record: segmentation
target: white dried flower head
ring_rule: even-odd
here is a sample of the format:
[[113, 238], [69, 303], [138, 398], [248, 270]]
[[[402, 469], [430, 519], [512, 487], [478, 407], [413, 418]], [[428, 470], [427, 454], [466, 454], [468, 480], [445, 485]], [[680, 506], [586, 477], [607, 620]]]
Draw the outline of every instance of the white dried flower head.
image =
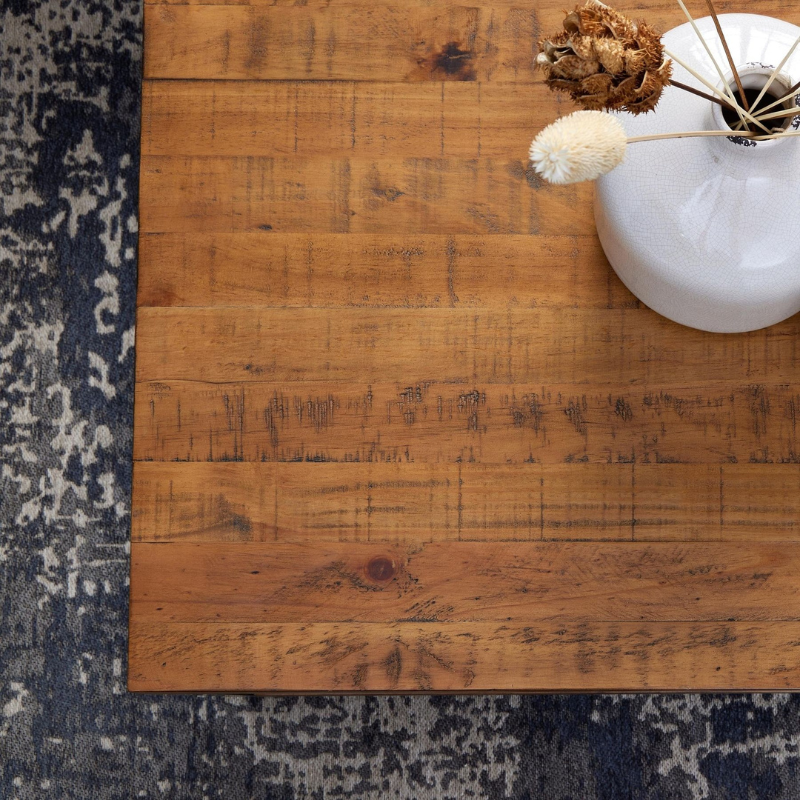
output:
[[529, 155], [537, 172], [550, 182], [556, 184], [568, 184], [595, 179], [611, 171], [623, 161], [627, 145], [627, 136], [623, 127], [617, 118], [607, 112], [593, 111], [578, 111], [559, 119], [541, 131], [531, 144]]

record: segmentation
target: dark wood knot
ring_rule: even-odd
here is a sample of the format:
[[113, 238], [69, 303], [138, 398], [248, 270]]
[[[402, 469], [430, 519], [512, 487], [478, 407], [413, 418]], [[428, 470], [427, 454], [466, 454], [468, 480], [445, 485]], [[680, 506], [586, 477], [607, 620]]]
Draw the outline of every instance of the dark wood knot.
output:
[[390, 580], [396, 575], [396, 566], [394, 560], [385, 556], [378, 556], [371, 559], [367, 565], [367, 574], [373, 580], [379, 582], [385, 582]]
[[454, 41], [448, 43], [437, 53], [433, 54], [432, 72], [444, 73], [447, 78], [453, 80], [474, 81], [476, 77], [472, 52], [461, 48], [460, 43]]

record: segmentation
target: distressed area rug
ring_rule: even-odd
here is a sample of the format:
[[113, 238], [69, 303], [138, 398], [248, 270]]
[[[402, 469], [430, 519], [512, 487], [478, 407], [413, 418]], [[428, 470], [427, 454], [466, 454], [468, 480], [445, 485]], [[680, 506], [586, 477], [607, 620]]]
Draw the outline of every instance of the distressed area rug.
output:
[[125, 0], [2, 0], [0, 18], [0, 798], [74, 798], [506, 798], [557, 800], [692, 798], [800, 798], [798, 755], [800, 702], [792, 696], [464, 697], [267, 699], [242, 697], [130, 696], [125, 690], [138, 147], [142, 8]]

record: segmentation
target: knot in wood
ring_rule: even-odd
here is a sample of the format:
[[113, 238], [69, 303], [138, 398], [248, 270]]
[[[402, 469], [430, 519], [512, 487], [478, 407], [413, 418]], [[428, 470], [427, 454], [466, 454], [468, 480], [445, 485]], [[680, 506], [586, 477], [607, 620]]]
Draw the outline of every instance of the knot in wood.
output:
[[367, 565], [367, 574], [372, 580], [380, 582], [385, 582], [393, 578], [396, 573], [396, 568], [394, 560], [385, 556], [376, 556], [369, 561]]

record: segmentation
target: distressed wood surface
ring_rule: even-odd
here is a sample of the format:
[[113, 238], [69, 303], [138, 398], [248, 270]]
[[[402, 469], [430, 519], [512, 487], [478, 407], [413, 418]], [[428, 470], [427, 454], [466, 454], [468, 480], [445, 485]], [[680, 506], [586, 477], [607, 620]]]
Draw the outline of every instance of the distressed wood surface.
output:
[[290, 234], [259, 231], [209, 234], [146, 234], [140, 238], [139, 306], [250, 306], [254, 303], [284, 308], [341, 307], [380, 307], [425, 308], [455, 307], [505, 309], [545, 307], [636, 308], [640, 302], [614, 277], [595, 236], [484, 235]]
[[411, 544], [439, 541], [489, 541], [582, 540], [747, 542], [800, 540], [800, 470], [794, 465], [728, 464], [724, 465], [548, 463], [490, 465], [475, 463], [334, 463], [193, 462], [156, 461], [135, 463], [134, 490], [140, 501], [133, 515], [133, 542], [389, 542]]
[[196, 380], [139, 383], [136, 396], [134, 458], [141, 460], [210, 461], [400, 462], [567, 463], [673, 463], [694, 464], [781, 463], [800, 471], [796, 456], [800, 449], [795, 418], [800, 396], [795, 388], [769, 385], [707, 384], [700, 394], [696, 385], [663, 386], [656, 392], [623, 384], [592, 386], [578, 384], [536, 385], [494, 384], [476, 390], [471, 383], [353, 384], [330, 381], [295, 381], [283, 384], [258, 382], [217, 384]]
[[213, 382], [300, 381], [393, 382], [400, 385], [427, 382], [470, 384], [467, 390], [480, 390], [483, 384], [507, 383], [534, 386], [542, 380], [598, 386], [622, 384], [657, 386], [695, 385], [723, 380], [733, 383], [791, 382], [800, 353], [800, 318], [796, 317], [763, 331], [733, 337], [695, 331], [639, 309], [526, 309], [474, 311], [466, 309], [242, 308], [140, 308], [138, 312], [137, 380], [200, 380]]
[[[408, 546], [366, 543], [313, 541], [304, 543], [170, 543], [140, 543], [133, 549], [132, 568], [140, 574], [130, 593], [140, 622], [382, 622], [388, 620], [436, 623], [500, 620], [517, 624], [545, 620], [568, 620], [574, 622], [627, 621], [800, 620], [800, 588], [795, 580], [800, 566], [800, 544], [742, 543], [724, 549], [709, 543], [494, 542], [490, 548], [483, 542], [437, 542]], [[736, 607], [730, 605], [730, 594], [736, 592]]]
[[791, 622], [741, 623], [534, 623], [527, 625], [470, 622], [441, 624], [397, 623], [293, 624], [170, 623], [141, 623], [132, 621], [129, 684], [133, 691], [230, 691], [263, 692], [265, 687], [278, 692], [352, 693], [357, 692], [520, 692], [535, 688], [541, 691], [626, 691], [633, 687], [642, 691], [757, 690], [766, 686], [794, 690], [800, 683], [800, 624]]
[[529, 144], [531, 129], [544, 126], [553, 119], [548, 89], [542, 84], [505, 84], [499, 89], [478, 82], [434, 83], [303, 82], [295, 81], [254, 82], [217, 80], [199, 82], [166, 80], [146, 83], [143, 90], [142, 148], [144, 155], [239, 156], [290, 156], [296, 155], [350, 158], [491, 158], [509, 161]]
[[[134, 449], [129, 687], [138, 691], [358, 692], [796, 689], [800, 686], [800, 457], [797, 317], [757, 333], [721, 336], [682, 328], [649, 311], [617, 280], [595, 238], [591, 186], [544, 186], [525, 161], [531, 135], [572, 106], [544, 90], [532, 69], [537, 38], [560, 25], [562, 0], [466, 7], [452, 0], [169, 1], [146, 3]], [[633, 13], [665, 29], [683, 21], [674, 2], [646, 0]], [[778, 0], [763, 0], [758, 11], [799, 22], [800, 12]], [[743, 2], [720, 2], [719, 11], [752, 11]]]
[[538, 23], [532, 8], [419, 7], [399, 6], [306, 8], [302, 7], [271, 8], [224, 6], [145, 7], [145, 24], [149, 46], [145, 51], [144, 72], [146, 78], [217, 79], [292, 79], [394, 81], [496, 81], [533, 82]]
[[591, 184], [568, 185], [542, 194], [535, 192], [540, 180], [525, 163], [525, 147], [518, 157], [505, 160], [408, 158], [391, 160], [303, 157], [143, 156], [141, 164], [141, 224], [147, 232], [197, 233], [263, 230], [284, 233], [403, 233], [592, 235], [595, 227], [591, 211]]

